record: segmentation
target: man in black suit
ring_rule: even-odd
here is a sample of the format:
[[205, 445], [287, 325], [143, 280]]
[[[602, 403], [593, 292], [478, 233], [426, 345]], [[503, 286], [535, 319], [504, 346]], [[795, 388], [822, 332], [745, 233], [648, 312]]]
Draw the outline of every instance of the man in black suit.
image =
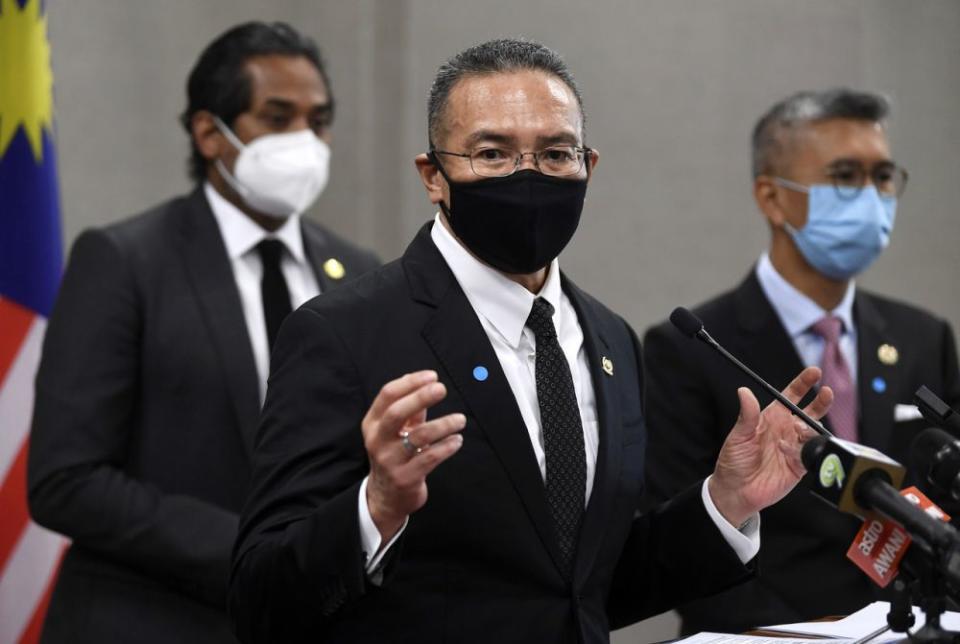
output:
[[[910, 442], [925, 426], [911, 401], [914, 391], [924, 383], [955, 407], [960, 403], [960, 380], [953, 334], [945, 322], [921, 310], [859, 289], [852, 280], [887, 246], [898, 198], [906, 185], [906, 173], [893, 162], [883, 124], [889, 108], [883, 97], [844, 89], [797, 93], [774, 106], [756, 125], [753, 136], [754, 198], [771, 227], [771, 246], [740, 286], [694, 309], [716, 339], [773, 384], [784, 383], [803, 365], [823, 365], [825, 382], [832, 384], [837, 398], [825, 423], [836, 435], [870, 445], [907, 464]], [[861, 522], [835, 511], [813, 497], [804, 481], [782, 502], [761, 513], [760, 575], [744, 585], [680, 608], [684, 632], [715, 630], [739, 631], [754, 626], [793, 622], [854, 611], [877, 598], [872, 581], [844, 557]], [[748, 382], [737, 370], [665, 323], [646, 333], [644, 355], [648, 372], [647, 407], [650, 442], [647, 460], [649, 491], [653, 503], [670, 497], [710, 471], [738, 411], [730, 387]]]
[[235, 642], [225, 612], [230, 554], [248, 481], [257, 418], [265, 389], [270, 345], [285, 313], [306, 299], [377, 266], [376, 258], [300, 215], [324, 187], [333, 101], [316, 45], [284, 23], [249, 23], [230, 29], [207, 47], [190, 75], [184, 124], [192, 139], [194, 191], [120, 223], [83, 233], [76, 242], [47, 332], [38, 376], [29, 462], [29, 502], [34, 520], [71, 538], [44, 626], [43, 642]]
[[[229, 599], [238, 634], [245, 642], [607, 642], [610, 630], [666, 609], [678, 601], [729, 586], [747, 577], [756, 551], [755, 511], [785, 495], [803, 473], [797, 454], [807, 433], [782, 406], [761, 409], [747, 388], [739, 391], [743, 409], [713, 475], [641, 517], [636, 513], [643, 486], [645, 435], [639, 343], [627, 323], [560, 274], [556, 257], [575, 232], [598, 153], [583, 146], [582, 102], [568, 70], [555, 53], [536, 43], [500, 39], [469, 48], [442, 65], [431, 91], [429, 113], [430, 151], [415, 160], [429, 199], [443, 211], [420, 231], [401, 259], [295, 311], [280, 332], [256, 450], [251, 493], [242, 516]], [[815, 367], [795, 378], [786, 394], [799, 401], [820, 376]], [[823, 415], [832, 397], [827, 388], [808, 407], [815, 416]]]

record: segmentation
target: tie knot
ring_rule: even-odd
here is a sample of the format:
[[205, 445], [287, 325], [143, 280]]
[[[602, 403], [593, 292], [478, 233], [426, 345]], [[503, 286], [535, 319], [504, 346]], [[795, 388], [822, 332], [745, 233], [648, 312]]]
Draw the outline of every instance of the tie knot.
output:
[[534, 333], [536, 337], [556, 337], [556, 331], [552, 319], [554, 308], [549, 302], [542, 298], [537, 298], [534, 302], [532, 309], [525, 326], [529, 327]]
[[833, 316], [825, 316], [810, 327], [812, 331], [823, 338], [826, 342], [831, 343], [837, 342], [843, 329], [843, 322], [839, 317]]
[[264, 266], [279, 267], [284, 247], [284, 244], [280, 240], [267, 238], [258, 243], [256, 247]]

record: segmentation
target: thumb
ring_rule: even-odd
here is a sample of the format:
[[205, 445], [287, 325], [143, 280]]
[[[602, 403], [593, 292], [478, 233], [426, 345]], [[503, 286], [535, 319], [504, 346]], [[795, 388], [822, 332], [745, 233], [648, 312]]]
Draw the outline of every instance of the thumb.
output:
[[756, 398], [750, 389], [746, 387], [742, 387], [737, 390], [740, 408], [738, 419], [731, 433], [736, 434], [738, 439], [748, 439], [753, 436], [759, 424], [760, 416], [760, 407]]

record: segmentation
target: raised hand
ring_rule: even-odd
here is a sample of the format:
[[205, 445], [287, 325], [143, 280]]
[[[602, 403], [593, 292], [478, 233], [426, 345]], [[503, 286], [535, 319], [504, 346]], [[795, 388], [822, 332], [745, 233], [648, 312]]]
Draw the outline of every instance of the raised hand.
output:
[[[778, 402], [774, 401], [761, 412], [758, 401], [748, 388], [739, 388], [738, 393], [740, 401], [740, 416], [721, 449], [709, 487], [709, 491], [716, 507], [731, 524], [738, 526], [751, 515], [777, 502], [789, 493], [806, 472], [800, 458], [802, 444], [817, 434]], [[807, 367], [782, 392], [791, 402], [798, 403], [821, 378], [820, 368]], [[827, 387], [822, 387], [816, 397], [804, 410], [811, 417], [818, 420], [826, 414], [833, 399], [833, 392]]]
[[406, 518], [427, 502], [426, 476], [440, 464], [459, 450], [464, 440], [460, 432], [466, 424], [466, 417], [458, 412], [426, 421], [427, 409], [441, 401], [447, 394], [435, 371], [421, 371], [405, 375], [384, 385], [362, 421], [362, 432], [370, 463], [370, 471], [366, 492], [370, 514], [381, 535], [382, 543], [386, 543], [402, 526]]

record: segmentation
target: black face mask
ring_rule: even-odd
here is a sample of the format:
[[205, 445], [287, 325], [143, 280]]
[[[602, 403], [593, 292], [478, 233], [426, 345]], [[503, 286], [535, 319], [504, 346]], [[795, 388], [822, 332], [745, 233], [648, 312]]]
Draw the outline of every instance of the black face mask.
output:
[[471, 182], [452, 182], [434, 156], [434, 162], [450, 186], [450, 208], [441, 202], [440, 206], [447, 217], [454, 233], [473, 254], [492, 267], [511, 274], [530, 274], [542, 269], [561, 253], [577, 229], [586, 193], [587, 181], [551, 177], [534, 170], [522, 170], [505, 177], [483, 179]]

